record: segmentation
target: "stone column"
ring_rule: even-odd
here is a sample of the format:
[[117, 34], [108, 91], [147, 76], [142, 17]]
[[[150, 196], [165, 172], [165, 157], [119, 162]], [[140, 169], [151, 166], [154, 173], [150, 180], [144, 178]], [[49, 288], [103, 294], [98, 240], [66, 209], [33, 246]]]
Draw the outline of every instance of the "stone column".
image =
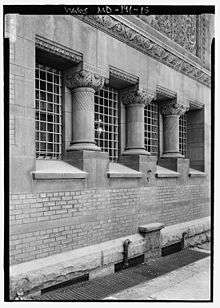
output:
[[121, 100], [126, 107], [126, 147], [123, 155], [138, 154], [150, 155], [150, 153], [145, 150], [144, 137], [144, 109], [145, 105], [151, 102], [154, 97], [154, 93], [144, 90], [128, 90], [127, 92], [123, 92], [120, 96]]
[[70, 70], [66, 74], [65, 78], [66, 86], [70, 88], [72, 92], [72, 141], [68, 150], [87, 150], [100, 151], [101, 149], [95, 144], [94, 125], [94, 93], [103, 86], [104, 82], [104, 78], [85, 70], [75, 72]]
[[163, 116], [163, 157], [183, 157], [183, 156], [179, 151], [179, 117], [187, 111], [188, 107], [185, 106], [177, 103], [176, 99], [167, 102], [163, 102], [160, 106], [160, 109]]

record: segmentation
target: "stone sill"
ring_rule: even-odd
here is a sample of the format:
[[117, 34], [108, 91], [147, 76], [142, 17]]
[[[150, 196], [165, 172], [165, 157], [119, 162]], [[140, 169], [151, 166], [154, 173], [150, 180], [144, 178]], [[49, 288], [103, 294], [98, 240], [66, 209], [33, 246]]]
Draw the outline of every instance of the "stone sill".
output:
[[63, 161], [55, 160], [36, 160], [36, 171], [33, 171], [32, 174], [34, 180], [48, 180], [52, 179], [56, 180], [63, 179], [83, 179], [87, 177], [87, 172], [85, 172]]
[[176, 178], [181, 176], [181, 174], [172, 170], [162, 167], [158, 165], [157, 166], [157, 170], [155, 174], [156, 177], [159, 178]]
[[195, 169], [190, 168], [189, 173], [189, 177], [205, 177], [206, 175], [206, 173], [199, 171]]
[[123, 165], [118, 163], [114, 163], [110, 162], [109, 165], [109, 169], [107, 172], [108, 177], [111, 178], [139, 178], [143, 177], [143, 175], [142, 173]]

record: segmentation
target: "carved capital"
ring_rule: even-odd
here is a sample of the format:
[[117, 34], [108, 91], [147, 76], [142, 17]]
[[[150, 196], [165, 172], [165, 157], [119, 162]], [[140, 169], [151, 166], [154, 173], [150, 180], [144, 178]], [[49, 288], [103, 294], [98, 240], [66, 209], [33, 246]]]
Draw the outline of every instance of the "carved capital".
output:
[[66, 86], [71, 89], [82, 87], [87, 87], [92, 88], [96, 91], [103, 87], [104, 83], [104, 77], [102, 77], [89, 71], [85, 70], [79, 70], [81, 71], [73, 72], [67, 72], [65, 76], [65, 78]]
[[171, 100], [167, 102], [160, 104], [160, 109], [162, 114], [165, 115], [181, 115], [185, 113], [185, 112], [190, 108], [182, 104], [178, 103], [177, 104], [176, 98], [175, 100]]
[[132, 89], [125, 92], [122, 92], [120, 96], [121, 100], [125, 106], [126, 105], [129, 106], [129, 105], [140, 104], [146, 105], [150, 103], [155, 97], [155, 93], [151, 91], [143, 89], [141, 90]]

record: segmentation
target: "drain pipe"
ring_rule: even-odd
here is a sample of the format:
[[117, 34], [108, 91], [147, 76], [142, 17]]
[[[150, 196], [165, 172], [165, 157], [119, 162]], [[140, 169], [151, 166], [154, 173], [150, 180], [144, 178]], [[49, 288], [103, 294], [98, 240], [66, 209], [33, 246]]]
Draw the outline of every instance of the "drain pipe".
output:
[[181, 249], [184, 249], [185, 244], [184, 246], [185, 242], [185, 238], [187, 234], [187, 232], [183, 232], [182, 234], [181, 243]]
[[123, 267], [124, 269], [128, 268], [129, 263], [128, 262], [128, 248], [131, 242], [131, 240], [127, 239], [123, 242]]

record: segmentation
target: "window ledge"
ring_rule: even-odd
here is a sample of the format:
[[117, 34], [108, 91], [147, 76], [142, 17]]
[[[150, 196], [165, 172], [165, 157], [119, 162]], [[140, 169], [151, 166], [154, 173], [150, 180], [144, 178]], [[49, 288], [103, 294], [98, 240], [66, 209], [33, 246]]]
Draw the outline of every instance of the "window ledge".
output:
[[143, 175], [142, 173], [118, 163], [111, 163], [110, 161], [109, 165], [109, 169], [107, 172], [108, 177], [113, 178], [139, 178], [143, 177]]
[[195, 169], [190, 168], [189, 171], [189, 177], [202, 177], [206, 176], [206, 173], [199, 171]]
[[180, 177], [180, 173], [174, 171], [160, 166], [158, 164], [157, 166], [157, 170], [155, 174], [157, 178], [175, 178]]
[[82, 179], [87, 177], [87, 172], [85, 172], [63, 161], [53, 160], [37, 160], [36, 163], [36, 171], [32, 172], [33, 179], [37, 180], [60, 179]]

